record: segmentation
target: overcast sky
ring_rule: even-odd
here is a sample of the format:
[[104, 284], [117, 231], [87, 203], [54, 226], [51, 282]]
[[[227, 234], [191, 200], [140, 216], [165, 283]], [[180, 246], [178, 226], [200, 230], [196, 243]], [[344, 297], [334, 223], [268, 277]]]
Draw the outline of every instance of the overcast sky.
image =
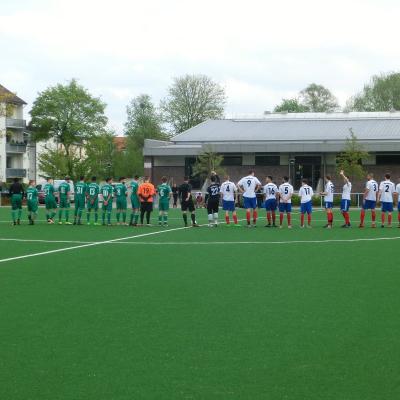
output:
[[142, 93], [149, 93], [156, 104], [164, 97], [173, 77], [196, 73], [207, 74], [224, 86], [228, 97], [226, 116], [261, 115], [264, 110], [270, 110], [284, 98], [295, 96], [300, 90], [312, 82], [323, 84], [331, 90], [343, 105], [348, 97], [360, 90], [373, 74], [400, 70], [399, 25], [400, 2], [393, 0], [299, 1], [173, 0], [142, 1], [124, 0], [0, 0], [0, 82], [28, 102], [27, 111], [38, 93], [48, 86], [75, 78], [92, 93], [106, 101], [110, 127], [121, 135], [126, 114], [125, 108], [130, 99]]

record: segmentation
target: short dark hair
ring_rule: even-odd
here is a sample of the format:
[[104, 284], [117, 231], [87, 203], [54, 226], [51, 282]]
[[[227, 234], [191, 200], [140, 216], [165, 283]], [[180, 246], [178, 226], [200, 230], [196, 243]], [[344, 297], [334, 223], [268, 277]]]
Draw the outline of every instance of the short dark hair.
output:
[[96, 176], [92, 176], [91, 180], [93, 181], [93, 182], [97, 180], [97, 177]]
[[331, 180], [331, 176], [330, 175], [326, 175], [326, 179], [329, 180]]
[[164, 175], [161, 179], [161, 180], [163, 183], [167, 182], [167, 177], [165, 176]]
[[134, 177], [135, 180], [138, 180], [139, 178], [138, 174], [137, 176], [136, 174]]
[[386, 179], [390, 179], [391, 175], [388, 173], [386, 173], [385, 176]]
[[302, 181], [303, 183], [308, 184], [308, 180], [305, 178], [303, 178]]
[[144, 179], [144, 181], [149, 181], [150, 179], [150, 177], [149, 176], [145, 176]]
[[119, 180], [120, 182], [126, 178], [124, 177], [120, 177]]
[[216, 180], [215, 174], [214, 176], [213, 174], [210, 178], [211, 182], [215, 182]]
[[70, 178], [71, 177], [67, 176], [65, 178], [66, 182], [68, 180], [70, 180]]
[[86, 179], [85, 178], [84, 176], [80, 176], [80, 180], [82, 181]]
[[250, 169], [249, 172], [249, 174], [252, 174], [256, 172], [252, 169]]
[[33, 184], [35, 181], [36, 180], [31, 179], [33, 180], [29, 180], [29, 185]]
[[286, 176], [284, 176], [283, 179], [285, 182], [288, 182], [289, 180], [290, 179]]
[[111, 177], [107, 177], [106, 179], [106, 183], [107, 182], [111, 181], [112, 178]]
[[272, 181], [273, 179], [273, 177], [269, 175], [266, 177]]
[[51, 177], [47, 177], [46, 180], [47, 181], [51, 180], [53, 178]]

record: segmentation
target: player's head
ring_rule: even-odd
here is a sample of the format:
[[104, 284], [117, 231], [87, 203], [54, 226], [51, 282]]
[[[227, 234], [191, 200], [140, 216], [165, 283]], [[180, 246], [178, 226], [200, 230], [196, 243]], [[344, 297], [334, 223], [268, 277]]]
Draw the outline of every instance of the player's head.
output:
[[249, 175], [253, 175], [254, 177], [255, 171], [251, 169], [249, 171]]
[[308, 185], [308, 180], [304, 178], [303, 180], [302, 178], [302, 185]]
[[119, 180], [119, 182], [123, 182], [125, 179], [125, 177], [120, 177]]
[[80, 181], [84, 181], [85, 179], [85, 177], [84, 176], [80, 176]]
[[273, 181], [273, 177], [269, 175], [266, 177], [266, 181], [269, 183], [271, 183]]
[[226, 181], [230, 181], [230, 176], [229, 175], [225, 175], [225, 177], [224, 177]]
[[92, 182], [96, 182], [97, 178], [96, 176], [92, 176], [91, 180]]
[[215, 175], [212, 175], [210, 178], [211, 182], [214, 183], [216, 182], [216, 178]]
[[391, 176], [389, 173], [386, 173], [385, 175], [385, 179], [388, 180], [390, 180]]
[[46, 181], [51, 184], [53, 181], [54, 180], [50, 177], [48, 177], [47, 176]]
[[164, 183], [168, 182], [167, 181], [167, 177], [165, 176], [164, 176], [161, 178], [161, 182]]
[[111, 177], [107, 177], [106, 180], [107, 183], [111, 183], [112, 182], [112, 178]]
[[326, 181], [331, 181], [331, 176], [330, 175], [326, 175], [325, 178]]
[[35, 184], [35, 180], [29, 180], [29, 186], [34, 186]]
[[137, 176], [136, 174], [134, 177], [134, 180], [138, 180], [139, 178], [138, 174]]
[[70, 177], [68, 176], [66, 176], [65, 179], [66, 182], [69, 182], [70, 181]]
[[367, 175], [367, 179], [370, 180], [374, 178], [374, 177], [373, 173], [369, 172]]
[[281, 179], [283, 179], [283, 182], [288, 182], [289, 180], [290, 179], [286, 176], [285, 176]]
[[145, 182], [149, 182], [150, 181], [150, 177], [149, 176], [145, 176], [144, 179]]
[[184, 182], [189, 182], [189, 176], [184, 176]]
[[216, 174], [217, 176], [216, 171], [211, 171], [211, 176], [216, 176]]

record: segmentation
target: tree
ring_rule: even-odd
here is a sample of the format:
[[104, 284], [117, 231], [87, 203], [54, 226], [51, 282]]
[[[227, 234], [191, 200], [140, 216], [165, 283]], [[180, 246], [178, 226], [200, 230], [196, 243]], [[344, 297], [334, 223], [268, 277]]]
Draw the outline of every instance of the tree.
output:
[[[68, 175], [70, 176], [75, 180], [85, 171], [82, 160], [79, 156], [72, 152], [68, 158], [64, 149], [57, 148], [55, 149], [49, 149], [44, 153], [40, 154], [38, 161], [39, 169], [44, 173], [43, 178], [48, 176], [58, 178], [62, 178]], [[71, 161], [73, 169], [68, 168]]]
[[331, 112], [336, 110], [339, 106], [337, 100], [333, 94], [326, 88], [324, 86], [312, 83], [300, 92], [300, 103], [305, 107], [311, 112]]
[[309, 109], [304, 105], [299, 102], [298, 98], [292, 98], [290, 99], [282, 99], [282, 102], [274, 108], [274, 112], [280, 112], [297, 113], [301, 113], [309, 111]]
[[125, 134], [132, 139], [138, 150], [142, 151], [144, 144], [144, 139], [150, 139], [165, 140], [169, 137], [162, 131], [161, 122], [162, 124], [161, 118], [157, 112], [151, 100], [150, 96], [146, 94], [142, 94], [132, 100], [127, 107], [127, 121], [125, 124]]
[[58, 144], [62, 144], [67, 160], [67, 168], [68, 174], [73, 175], [73, 156], [72, 151], [75, 146], [80, 146], [87, 140], [97, 134], [104, 132], [107, 121], [104, 111], [106, 105], [98, 98], [93, 97], [86, 89], [79, 85], [75, 79], [65, 85], [59, 84], [40, 93], [34, 102], [30, 113], [32, 118], [31, 125], [34, 140], [39, 141], [52, 139]]
[[193, 175], [199, 175], [201, 179], [205, 179], [211, 172], [211, 171], [215, 171], [219, 176], [225, 174], [225, 170], [221, 167], [224, 157], [214, 152], [211, 147], [205, 149], [202, 153], [198, 155], [196, 162], [193, 166]]
[[347, 175], [353, 180], [356, 178], [362, 178], [366, 172], [363, 167], [362, 160], [368, 158], [369, 154], [359, 143], [357, 137], [350, 127], [350, 136], [346, 139], [346, 143], [344, 149], [337, 157], [337, 171], [344, 170]]
[[174, 79], [172, 84], [168, 90], [168, 97], [161, 102], [161, 108], [166, 122], [170, 124], [176, 133], [180, 133], [209, 119], [214, 119], [223, 117], [225, 102], [226, 104], [226, 97], [224, 88], [210, 78], [204, 75], [186, 75]]
[[348, 101], [346, 109], [350, 111], [385, 111], [400, 110], [400, 73], [396, 73], [392, 72], [392, 73], [377, 75], [373, 76], [368, 84], [366, 84], [361, 92], [357, 94]]

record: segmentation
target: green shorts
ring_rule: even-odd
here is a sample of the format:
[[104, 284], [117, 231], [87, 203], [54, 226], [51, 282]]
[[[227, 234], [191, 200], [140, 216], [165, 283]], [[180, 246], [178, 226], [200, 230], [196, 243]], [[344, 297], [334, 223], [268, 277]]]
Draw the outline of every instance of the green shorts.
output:
[[45, 200], [45, 206], [46, 210], [57, 209], [57, 205], [56, 201], [54, 197], [46, 197]]
[[33, 200], [29, 201], [28, 199], [27, 204], [27, 208], [28, 212], [32, 212], [36, 213], [38, 209], [38, 202], [36, 201], [31, 201]]
[[112, 210], [112, 206], [113, 204], [111, 199], [107, 204], [106, 206], [104, 203], [104, 201], [102, 205], [102, 210], [104, 211], [111, 212]]
[[131, 201], [132, 209], [139, 209], [140, 207], [140, 202], [138, 196], [131, 196]]
[[169, 200], [162, 200], [164, 201], [159, 201], [159, 211], [168, 211], [169, 209]]
[[125, 210], [127, 209], [127, 200], [126, 198], [122, 198], [118, 199], [117, 197], [116, 202], [116, 209]]
[[70, 202], [68, 198], [60, 198], [59, 204], [59, 208], [70, 208]]
[[11, 202], [12, 210], [22, 209], [22, 194], [13, 194], [11, 198]]
[[75, 209], [84, 209], [85, 207], [85, 198], [83, 197], [75, 197]]
[[88, 210], [92, 210], [92, 209], [96, 211], [98, 210], [98, 198], [94, 199], [89, 198], [87, 202], [87, 208]]

